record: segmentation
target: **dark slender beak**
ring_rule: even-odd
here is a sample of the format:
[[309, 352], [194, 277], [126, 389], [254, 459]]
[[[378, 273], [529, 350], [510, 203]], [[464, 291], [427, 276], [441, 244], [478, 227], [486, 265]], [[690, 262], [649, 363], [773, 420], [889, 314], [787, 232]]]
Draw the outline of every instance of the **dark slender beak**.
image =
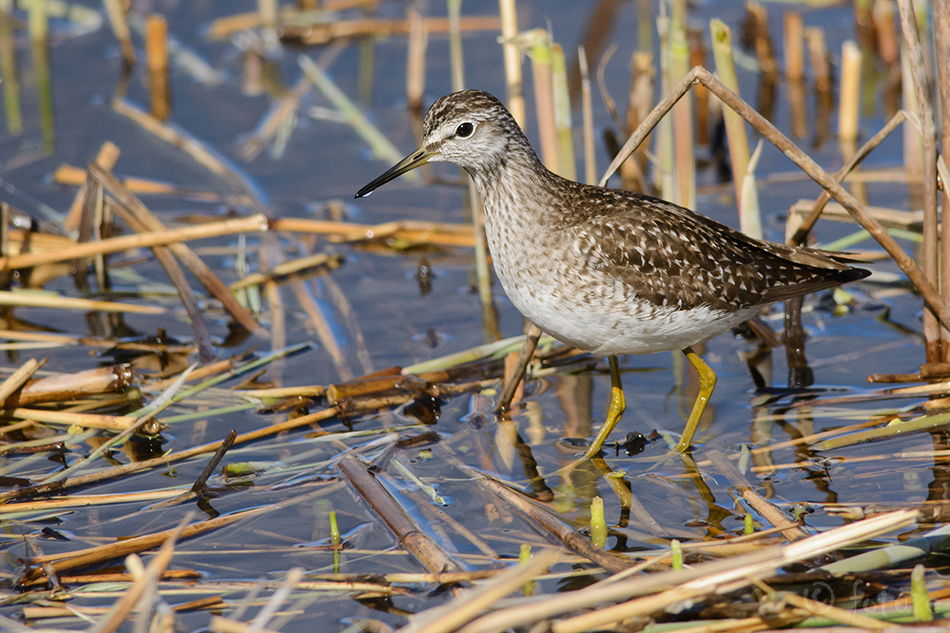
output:
[[356, 193], [355, 198], [362, 198], [367, 196], [379, 187], [403, 174], [427, 163], [432, 158], [433, 154], [420, 147], [418, 150], [411, 154], [374, 180], [362, 188]]

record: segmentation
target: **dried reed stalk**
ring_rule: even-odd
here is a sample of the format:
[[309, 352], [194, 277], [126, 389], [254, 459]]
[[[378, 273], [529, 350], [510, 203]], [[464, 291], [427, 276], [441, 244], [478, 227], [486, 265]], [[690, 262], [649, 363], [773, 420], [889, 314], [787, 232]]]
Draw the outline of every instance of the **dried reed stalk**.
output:
[[400, 545], [409, 551], [431, 572], [461, 571], [459, 565], [450, 557], [410, 519], [408, 515], [371, 473], [355, 457], [348, 455], [340, 459], [339, 468], [350, 483], [396, 536]]
[[824, 31], [818, 27], [805, 28], [806, 44], [808, 48], [816, 101], [814, 117], [814, 145], [820, 148], [829, 134], [830, 114], [833, 101], [830, 57], [826, 47]]
[[530, 322], [526, 328], [524, 344], [515, 362], [511, 367], [506, 362], [504, 385], [496, 407], [496, 412], [504, 413], [510, 410], [510, 406], [515, 397], [516, 390], [520, 385], [543, 332], [534, 324]]
[[474, 232], [470, 225], [460, 225], [406, 221], [388, 223], [374, 226], [349, 223], [285, 217], [272, 220], [270, 226], [275, 231], [338, 235], [345, 241], [388, 238], [411, 243], [471, 247], [475, 244]]
[[841, 76], [839, 92], [839, 136], [843, 142], [854, 143], [858, 133], [860, 98], [860, 80], [862, 60], [861, 52], [857, 45], [854, 41], [848, 40], [842, 44], [841, 65]]
[[523, 89], [521, 59], [521, 52], [513, 42], [518, 33], [517, 19], [516, 0], [499, 0], [501, 28], [501, 37], [504, 63], [506, 87], [506, 101], [508, 109], [519, 125], [524, 129], [527, 123]]
[[[27, 565], [36, 565], [49, 562], [57, 573], [99, 563], [119, 557], [151, 549], [164, 543], [176, 532], [177, 528], [117, 541], [115, 543], [68, 552], [32, 557], [26, 561]], [[273, 510], [277, 506], [266, 506], [194, 523], [185, 527], [178, 537], [182, 540], [206, 533]], [[29, 581], [41, 575], [36, 568], [29, 568], [23, 580]]]
[[538, 577], [559, 560], [560, 554], [556, 549], [550, 548], [532, 555], [526, 564], [512, 565], [475, 589], [466, 592], [443, 605], [419, 613], [410, 619], [409, 624], [401, 629], [401, 633], [450, 633], [485, 612], [503, 598], [520, 589], [525, 583]]
[[597, 179], [596, 154], [594, 131], [591, 86], [585, 50], [581, 46], [578, 50], [578, 59], [581, 81], [581, 98], [585, 177], [585, 181], [589, 184], [595, 184]]
[[406, 72], [406, 90], [408, 107], [415, 111], [421, 111], [425, 88], [426, 52], [429, 34], [426, 23], [422, 15], [419, 2], [411, 2], [406, 9], [409, 25]]
[[208, 223], [202, 225], [135, 235], [111, 238], [92, 243], [79, 244], [69, 249], [62, 249], [57, 252], [41, 253], [30, 253], [14, 256], [0, 257], [0, 269], [21, 269], [38, 265], [83, 258], [98, 254], [113, 253], [138, 248], [143, 248], [242, 233], [267, 231], [268, 225], [267, 218], [261, 214], [247, 217]]
[[4, 411], [4, 416], [50, 424], [70, 426], [78, 426], [113, 431], [123, 431], [136, 422], [138, 418], [130, 416], [117, 416], [100, 414], [74, 413], [66, 411], [54, 411], [19, 407]]
[[568, 81], [565, 57], [562, 47], [558, 44], [552, 42], [550, 49], [552, 91], [554, 109], [553, 115], [557, 139], [557, 173], [570, 180], [577, 180], [576, 163], [574, 146], [570, 96], [568, 92]]
[[515, 41], [518, 46], [528, 51], [531, 62], [540, 141], [542, 162], [551, 170], [557, 170], [559, 163], [553, 89], [551, 70], [551, 35], [540, 28], [520, 33]]
[[[257, 28], [260, 24], [260, 13], [256, 11], [231, 15], [214, 19], [206, 31], [206, 36], [212, 39], [225, 39], [237, 32]], [[378, 4], [378, 0], [319, 0], [320, 9], [331, 12], [341, 10], [357, 8], [371, 8]], [[288, 22], [292, 21], [299, 12], [297, 8], [286, 6], [279, 13], [279, 21]]]
[[[513, 627], [583, 608], [594, 608], [592, 612], [553, 623], [550, 628], [553, 633], [581, 633], [632, 617], [660, 612], [674, 604], [690, 601], [694, 602], [705, 596], [732, 591], [748, 586], [754, 577], [763, 577], [786, 565], [816, 557], [913, 523], [918, 515], [913, 511], [901, 511], [844, 526], [780, 547], [766, 547], [754, 553], [698, 565], [689, 569], [651, 574], [647, 583], [640, 577], [622, 580], [608, 584], [598, 583], [581, 590], [532, 600], [531, 608], [525, 609], [514, 606], [501, 609], [458, 629], [459, 633], [486, 633], [507, 626]], [[616, 600], [626, 601], [607, 607], [602, 604]]]
[[808, 134], [808, 125], [804, 83], [805, 79], [804, 72], [805, 61], [804, 30], [801, 12], [789, 10], [783, 14], [785, 49], [785, 63], [790, 114], [790, 128], [794, 138], [805, 138]]
[[[145, 314], [163, 314], [165, 309], [158, 306], [150, 306], [127, 303], [93, 300], [81, 298], [63, 296], [52, 293], [44, 293], [40, 294], [27, 291], [0, 291], [0, 306], [23, 307], [31, 307], [75, 310], [136, 313]], [[0, 258], [1, 261], [8, 258]]]
[[[85, 186], [88, 170], [77, 168], [73, 168], [69, 175], [69, 182], [65, 183], [61, 175], [61, 170], [65, 170], [66, 166], [61, 166], [54, 172], [53, 181], [59, 183], [81, 185], [71, 205], [67, 216], [63, 222], [63, 227], [66, 231], [71, 233], [78, 230], [83, 207], [85, 200]], [[114, 143], [106, 141], [100, 148], [94, 162], [107, 170], [111, 170], [119, 158], [120, 150]]]
[[[920, 123], [919, 148], [914, 148], [915, 155], [919, 157], [923, 181], [922, 195], [924, 216], [923, 229], [923, 270], [925, 275], [936, 283], [939, 277], [938, 266], [938, 217], [936, 130], [928, 80], [916, 17], [910, 0], [897, 0], [905, 45], [906, 59], [909, 64], [916, 100], [916, 110]], [[950, 359], [950, 325], [945, 322], [943, 331], [937, 331], [936, 317], [929, 311], [925, 316], [925, 332], [928, 362]], [[950, 245], [944, 244], [944, 256], [950, 255]], [[946, 270], [950, 270], [950, 265], [945, 262]]]
[[6, 405], [6, 400], [13, 394], [19, 390], [33, 375], [33, 374], [45, 364], [46, 360], [38, 361], [35, 359], [30, 359], [0, 384], [0, 405]]
[[715, 450], [707, 451], [710, 460], [715, 468], [726, 477], [752, 509], [775, 527], [781, 529], [783, 535], [790, 541], [797, 541], [809, 536], [799, 525], [789, 520], [784, 512], [755, 491], [752, 486], [738, 468], [729, 461], [722, 452]]
[[[675, 196], [671, 201], [690, 209], [695, 208], [696, 180], [694, 137], [693, 97], [692, 92], [679, 101], [672, 110], [675, 189]], [[669, 22], [669, 44], [670, 48], [669, 85], [689, 71], [690, 65], [689, 45], [686, 30], [686, 0], [676, 0], [671, 3], [671, 18]]]
[[3, 94], [5, 115], [9, 132], [14, 135], [19, 135], [23, 128], [23, 119], [20, 101], [21, 87], [18, 70], [16, 46], [13, 18], [13, 0], [1, 0], [0, 5], [0, 72], [4, 86]]
[[67, 374], [52, 376], [30, 381], [16, 394], [11, 397], [0, 390], [0, 402], [6, 406], [21, 406], [41, 402], [51, 402], [73, 400], [84, 396], [122, 392], [133, 383], [134, 376], [129, 365], [115, 365]]
[[342, 255], [318, 253], [286, 262], [273, 267], [266, 273], [253, 273], [231, 284], [229, 288], [232, 292], [249, 286], [262, 284], [270, 280], [311, 269], [322, 268], [328, 270], [332, 270], [339, 267], [343, 261]]
[[505, 485], [484, 473], [464, 465], [459, 465], [458, 468], [476, 480], [481, 486], [516, 512], [542, 533], [554, 537], [566, 547], [611, 572], [620, 572], [630, 567], [632, 563], [624, 558], [594, 547], [589, 540], [524, 496], [514, 492]]
[[[941, 109], [941, 160], [946, 161], [950, 155], [950, 4], [945, 0], [933, 0], [933, 23], [936, 67], [936, 90]], [[942, 296], [950, 298], [950, 221], [944, 221], [941, 227], [941, 261], [940, 279]], [[945, 213], [950, 212], [950, 182], [943, 176], [942, 199], [941, 209]], [[950, 353], [950, 341], [943, 335], [944, 361]]]
[[134, 46], [131, 41], [131, 37], [124, 10], [122, 0], [104, 0], [106, 11], [113, 31], [121, 45], [125, 62], [130, 67], [134, 66], [136, 62], [136, 55]]
[[168, 57], [168, 25], [164, 17], [159, 14], [153, 14], [148, 16], [145, 41], [146, 57], [149, 74], [149, 84], [151, 100], [151, 113], [154, 118], [160, 121], [165, 121], [171, 115], [171, 90], [169, 78]]
[[[852, 154], [848, 161], [834, 176], [835, 180], [841, 184], [849, 173], [901, 123], [908, 120], [907, 113], [903, 110], [896, 113], [887, 124]], [[812, 209], [796, 230], [794, 236], [789, 239], [789, 243], [793, 245], [803, 245], [814, 224], [831, 198], [831, 194], [825, 189], [812, 205]], [[876, 211], [868, 210], [876, 219], [880, 217]], [[880, 221], [887, 221], [884, 217]]]
[[[342, 20], [294, 26], [284, 26], [282, 33], [282, 39], [293, 41], [309, 46], [326, 44], [338, 39], [388, 35], [407, 35], [412, 27], [408, 19], [368, 18], [355, 20]], [[499, 18], [494, 16], [468, 16], [459, 19], [459, 30], [467, 32], [474, 31], [498, 31], [500, 26]], [[447, 33], [451, 31], [451, 19], [429, 17], [424, 19], [427, 30], [431, 33]]]
[[[636, 51], [630, 61], [631, 74], [626, 121], [626, 129], [628, 133], [636, 129], [654, 105], [654, 83], [656, 72], [651, 52]], [[649, 165], [648, 146], [644, 145], [636, 150], [630, 158], [620, 166], [621, 178], [624, 188], [640, 193], [648, 193], [650, 187], [645, 176]], [[598, 80], [603, 85], [602, 77]]]
[[[121, 599], [110, 609], [108, 614], [101, 620], [95, 628], [95, 633], [113, 633], [136, 608], [147, 609], [152, 601], [145, 601], [145, 605], [139, 602], [162, 576], [171, 562], [174, 552], [176, 542], [181, 538], [185, 538], [186, 525], [191, 518], [193, 513], [189, 513], [174, 529], [169, 531], [157, 554], [153, 557], [144, 572], [123, 595]], [[132, 572], [136, 563], [141, 564], [136, 555], [130, 554], [131, 560], [125, 562]]]
[[[265, 332], [248, 311], [238, 303], [229, 289], [214, 273], [187, 245], [178, 243], [169, 243], [168, 248], [198, 279], [210, 294], [220, 301], [229, 314], [250, 332]], [[131, 227], [144, 235], [156, 235], [166, 230], [161, 221], [156, 217], [110, 173], [101, 169], [96, 165], [92, 165], [89, 172], [98, 180], [117, 198], [121, 205], [117, 210]], [[250, 230], [266, 230], [267, 223], [263, 216], [254, 216], [245, 220], [251, 220], [256, 218], [256, 222], [250, 222], [248, 226], [255, 226]], [[201, 226], [210, 226], [218, 223], [212, 222]], [[238, 230], [233, 233], [244, 232]]]
[[900, 52], [901, 42], [896, 24], [894, 9], [895, 3], [891, 0], [873, 0], [872, 17], [874, 24], [874, 29], [877, 36], [877, 46], [878, 52], [884, 62], [893, 69], [899, 66], [901, 56]]
[[55, 132], [53, 103], [52, 78], [50, 68], [47, 3], [43, 1], [35, 1], [28, 4], [28, 28], [30, 35], [30, 45], [34, 78], [37, 91], [37, 107], [44, 148], [48, 153], [52, 153], [54, 149], [54, 138]]
[[801, 11], [787, 10], [783, 13], [784, 49], [785, 75], [788, 79], [800, 81], [804, 80], [804, 53], [803, 24]]
[[[744, 233], [762, 239], [761, 218], [757, 214], [745, 214], [744, 207], [751, 206], [758, 210], [758, 201], [747, 201], [743, 199], [744, 192], [758, 197], [754, 188], [744, 189], [744, 180], [749, 172], [750, 154], [748, 140], [743, 119], [735, 110], [727, 109], [723, 112], [726, 129], [728, 146], [732, 169], [732, 173], [740, 219], [740, 225]], [[710, 28], [718, 78], [727, 89], [738, 95], [738, 83], [732, 49], [731, 34], [729, 28], [721, 21], [715, 19], [710, 22]]]
[[[696, 143], [701, 146], [709, 145], [709, 94], [702, 86], [694, 88], [695, 106], [695, 125]], [[703, 39], [703, 33], [701, 29], [687, 27], [687, 35], [690, 55], [688, 68], [696, 66], [704, 66], [706, 62], [706, 52]]]

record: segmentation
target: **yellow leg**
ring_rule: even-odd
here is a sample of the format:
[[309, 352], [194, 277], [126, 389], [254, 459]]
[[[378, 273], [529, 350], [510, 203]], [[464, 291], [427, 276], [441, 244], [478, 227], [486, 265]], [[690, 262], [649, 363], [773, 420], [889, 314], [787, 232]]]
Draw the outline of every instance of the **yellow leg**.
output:
[[695, 402], [680, 441], [676, 447], [677, 452], [685, 452], [690, 448], [690, 444], [714, 389], [717, 378], [715, 372], [690, 348], [684, 348], [683, 352], [700, 375], [700, 392]]
[[612, 392], [610, 405], [606, 421], [591, 445], [586, 451], [583, 459], [588, 459], [600, 452], [608, 436], [618, 423], [625, 409], [625, 400], [622, 386], [618, 360], [616, 356], [608, 356]]

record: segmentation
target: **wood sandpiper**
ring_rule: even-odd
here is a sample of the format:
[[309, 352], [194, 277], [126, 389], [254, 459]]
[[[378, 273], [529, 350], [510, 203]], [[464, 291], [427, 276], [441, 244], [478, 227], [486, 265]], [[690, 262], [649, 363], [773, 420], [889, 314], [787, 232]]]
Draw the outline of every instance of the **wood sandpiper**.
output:
[[584, 457], [598, 453], [625, 410], [617, 355], [682, 350], [699, 374], [702, 385], [676, 450], [687, 451], [716, 382], [716, 374], [690, 347], [717, 335], [757, 314], [766, 305], [863, 278], [871, 273], [821, 251], [760, 241], [684, 208], [657, 198], [575, 182], [552, 173], [542, 164], [513, 117], [499, 100], [484, 91], [466, 90], [440, 98], [426, 113], [421, 148], [358, 191], [356, 198], [364, 197], [385, 183], [428, 162], [447, 161], [464, 168], [474, 180], [484, 203], [486, 233], [495, 271], [509, 299], [522, 314], [542, 330], [570, 346], [608, 357], [613, 394], [606, 421]]

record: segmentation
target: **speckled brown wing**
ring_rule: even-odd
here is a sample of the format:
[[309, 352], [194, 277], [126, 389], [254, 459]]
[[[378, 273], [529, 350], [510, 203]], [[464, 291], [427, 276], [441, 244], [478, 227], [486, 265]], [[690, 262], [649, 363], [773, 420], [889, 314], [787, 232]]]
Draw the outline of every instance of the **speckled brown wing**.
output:
[[756, 240], [715, 221], [659, 199], [613, 190], [608, 195], [616, 198], [605, 206], [607, 212], [591, 216], [578, 222], [574, 228], [577, 249], [586, 255], [587, 265], [603, 274], [618, 278], [636, 290], [638, 296], [657, 305], [688, 309], [704, 305], [730, 311], [774, 302], [835, 286], [866, 276], [868, 271], [852, 268], [814, 249], [798, 249]]

